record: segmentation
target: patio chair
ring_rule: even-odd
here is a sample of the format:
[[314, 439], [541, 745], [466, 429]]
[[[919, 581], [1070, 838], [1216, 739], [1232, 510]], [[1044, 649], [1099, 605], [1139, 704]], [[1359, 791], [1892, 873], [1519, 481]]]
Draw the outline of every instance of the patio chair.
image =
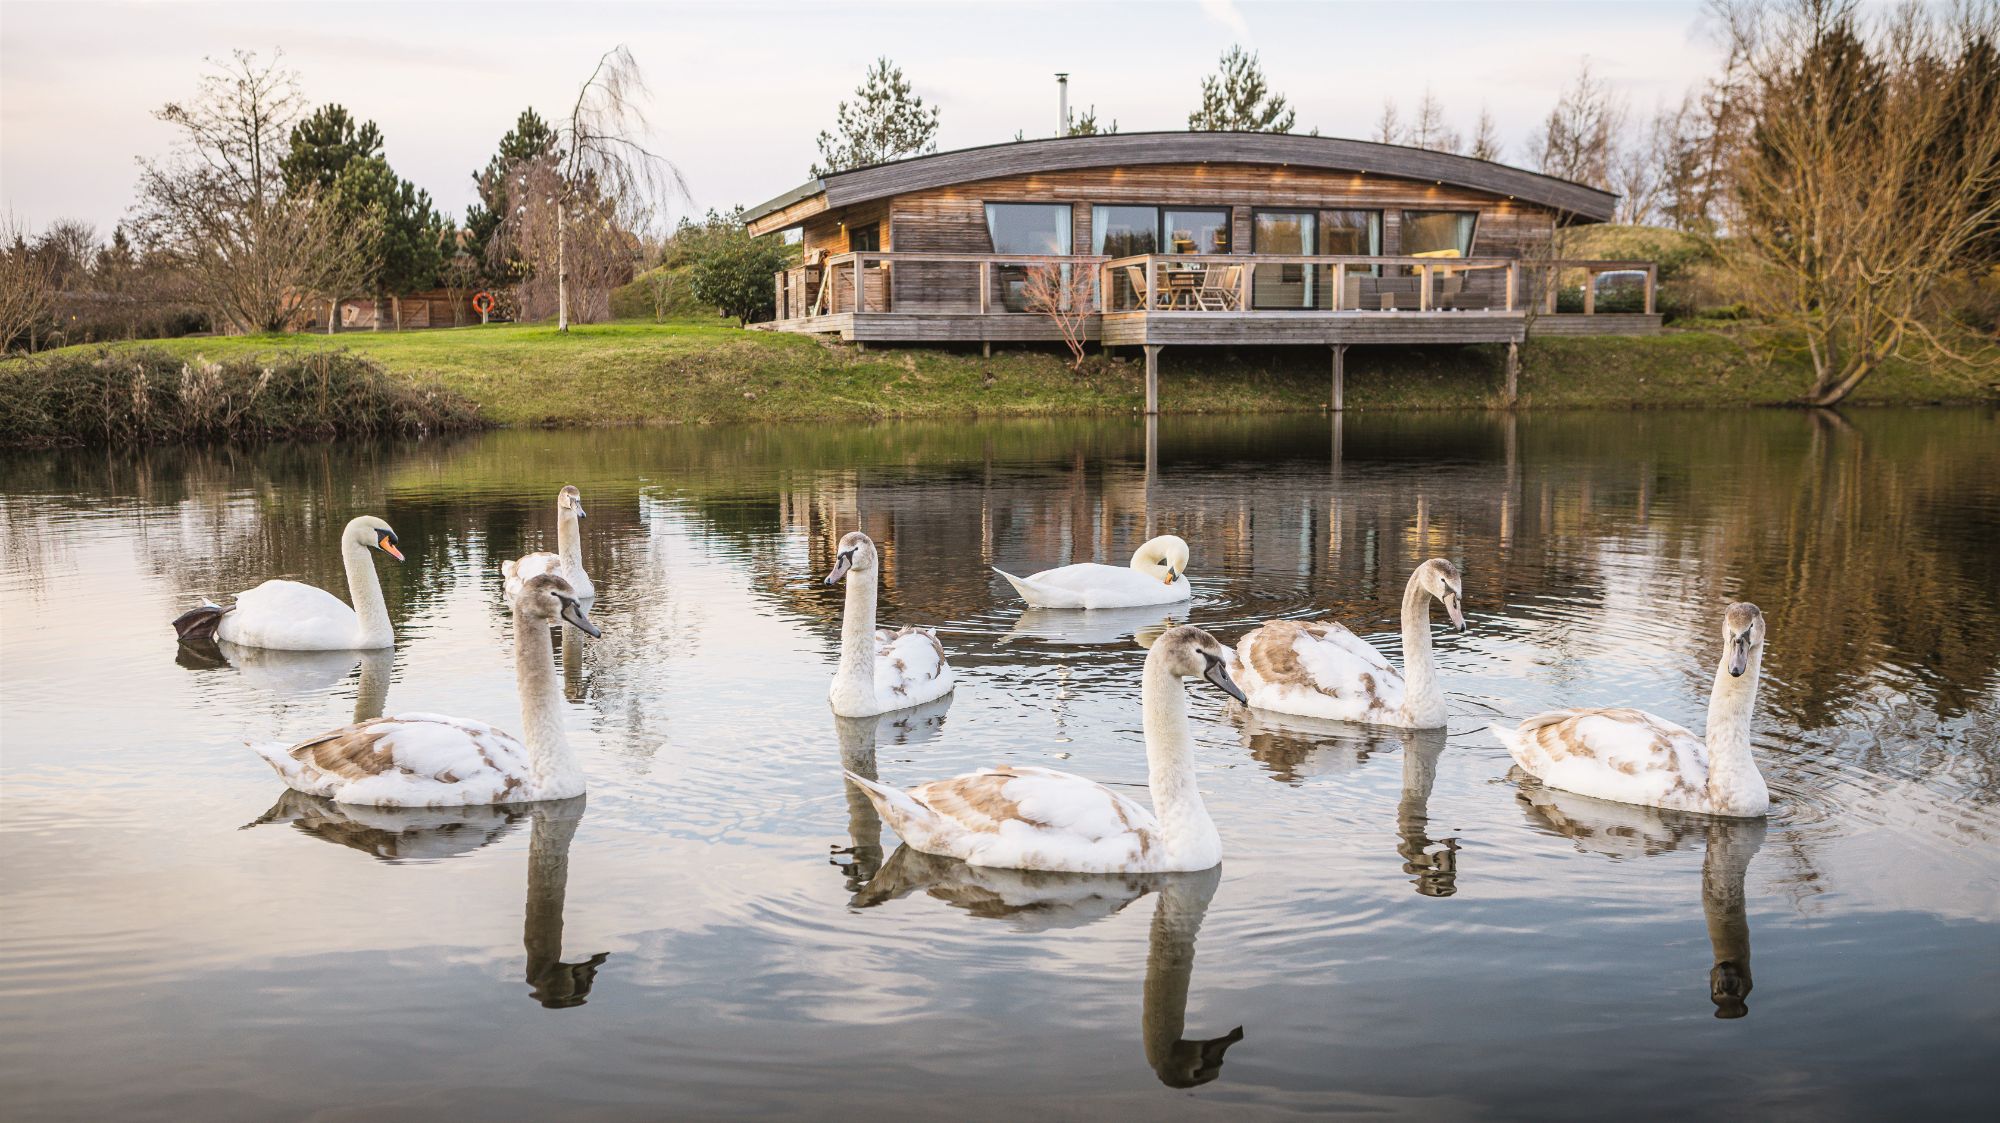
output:
[[1146, 272], [1141, 266], [1123, 266], [1125, 273], [1133, 291], [1139, 310], [1151, 309], [1153, 302], [1146, 281]]
[[1202, 310], [1236, 310], [1239, 306], [1242, 265], [1223, 267], [1211, 267], [1204, 273], [1201, 285], [1195, 294], [1198, 306]]

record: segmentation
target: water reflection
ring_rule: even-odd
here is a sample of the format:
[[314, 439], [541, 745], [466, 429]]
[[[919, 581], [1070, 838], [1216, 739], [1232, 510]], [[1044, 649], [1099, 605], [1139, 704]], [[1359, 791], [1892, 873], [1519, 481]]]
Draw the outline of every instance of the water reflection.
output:
[[363, 807], [287, 790], [267, 812], [243, 828], [285, 823], [316, 839], [356, 850], [386, 862], [431, 862], [464, 857], [507, 836], [523, 818], [530, 822], [523, 929], [526, 982], [535, 1001], [549, 1009], [569, 1008], [585, 1004], [608, 953], [600, 952], [574, 963], [562, 959], [565, 906], [571, 845], [589, 797], [508, 806], [485, 805], [431, 809]]
[[1226, 1050], [1245, 1036], [1241, 1025], [1218, 1038], [1188, 1039], [1184, 1034], [1197, 937], [1221, 878], [1221, 866], [1197, 873], [1092, 875], [979, 867], [951, 858], [924, 853], [904, 844], [852, 899], [853, 908], [875, 907], [919, 891], [981, 919], [1002, 920], [1017, 931], [1033, 933], [1082, 927], [1115, 914], [1149, 892], [1158, 895], [1150, 930], [1141, 1019], [1141, 1036], [1145, 1057], [1162, 1083], [1175, 1088], [1195, 1087], [1218, 1078]]
[[251, 688], [274, 696], [319, 694], [343, 682], [360, 668], [352, 721], [360, 722], [384, 715], [396, 655], [392, 648], [357, 651], [292, 651], [244, 646], [207, 639], [179, 642], [174, 659], [178, 665], [193, 671], [233, 671]]
[[[896, 746], [916, 745], [936, 739], [942, 730], [953, 699], [949, 696], [916, 707], [868, 717], [833, 716], [842, 769], [870, 780], [878, 780], [877, 749], [882, 740]], [[877, 875], [882, 866], [882, 822], [874, 806], [860, 786], [842, 776], [848, 815], [849, 846], [832, 848], [832, 863], [843, 870], [849, 893], [857, 892]]]
[[1747, 997], [1752, 989], [1745, 883], [1748, 867], [1763, 845], [1767, 828], [1764, 819], [1724, 819], [1606, 801], [1544, 786], [1516, 766], [1509, 778], [1520, 785], [1517, 796], [1531, 822], [1575, 842], [1579, 850], [1620, 859], [1643, 858], [1674, 851], [1697, 839], [1705, 844], [1699, 895], [1713, 954], [1708, 993], [1718, 1019], [1735, 1019], [1748, 1015]]
[[1059, 646], [1094, 646], [1114, 644], [1130, 640], [1143, 647], [1171, 628], [1189, 620], [1189, 611], [1186, 605], [1086, 610], [1029, 607], [1021, 611], [1005, 639], [1010, 642], [1030, 641]]

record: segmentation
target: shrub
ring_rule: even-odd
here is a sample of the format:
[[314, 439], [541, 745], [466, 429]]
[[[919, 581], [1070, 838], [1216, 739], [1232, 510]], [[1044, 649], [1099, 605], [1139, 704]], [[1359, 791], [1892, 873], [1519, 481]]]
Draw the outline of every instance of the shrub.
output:
[[281, 352], [274, 355], [212, 363], [198, 356], [187, 361], [155, 348], [120, 350], [68, 350], [0, 365], [0, 444], [33, 446], [157, 444], [208, 441], [250, 441], [281, 438], [325, 439], [364, 434], [414, 435], [482, 427], [476, 405], [444, 387], [397, 378], [348, 351]]

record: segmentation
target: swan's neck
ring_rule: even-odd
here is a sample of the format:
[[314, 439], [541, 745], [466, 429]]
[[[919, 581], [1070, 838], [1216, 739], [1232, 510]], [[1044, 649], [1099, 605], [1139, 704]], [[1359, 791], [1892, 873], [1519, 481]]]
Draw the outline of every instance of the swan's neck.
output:
[[521, 701], [522, 739], [529, 753], [535, 799], [558, 799], [580, 794], [585, 788], [584, 777], [564, 731], [561, 690], [546, 625], [527, 619], [517, 610], [514, 614], [517, 686]]
[[875, 689], [875, 640], [877, 601], [877, 571], [872, 567], [866, 571], [850, 571], [845, 580], [845, 601], [842, 623], [842, 645], [834, 686], [835, 692], [846, 693], [873, 701]]
[[557, 533], [558, 554], [570, 573], [580, 574], [584, 572], [581, 559], [580, 522], [573, 508], [561, 507], [558, 512]]
[[1446, 715], [1445, 699], [1437, 678], [1433, 654], [1429, 618], [1429, 595], [1414, 573], [1406, 586], [1401, 611], [1401, 632], [1404, 651], [1405, 715], [1413, 727], [1423, 728], [1444, 725]]
[[1202, 869], [1220, 860], [1220, 839], [1198, 791], [1186, 692], [1179, 677], [1169, 672], [1164, 666], [1149, 659], [1143, 679], [1143, 724], [1149, 764], [1149, 787], [1171, 868]]
[[1743, 676], [1730, 676], [1727, 644], [1717, 668], [1709, 706], [1704, 738], [1709, 753], [1708, 794], [1712, 803], [1724, 808], [1767, 805], [1768, 791], [1751, 751], [1751, 724], [1761, 671], [1761, 649], [1753, 653]]
[[351, 540], [344, 540], [342, 551], [352, 606], [358, 621], [357, 648], [368, 649], [387, 647], [393, 645], [393, 632], [379, 578], [368, 546]]

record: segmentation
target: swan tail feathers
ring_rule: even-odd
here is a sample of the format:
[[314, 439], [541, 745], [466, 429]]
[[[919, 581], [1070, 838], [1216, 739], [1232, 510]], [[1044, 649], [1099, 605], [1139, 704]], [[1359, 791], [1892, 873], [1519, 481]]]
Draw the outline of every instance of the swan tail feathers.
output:
[[288, 751], [294, 746], [280, 742], [246, 742], [247, 746], [273, 768], [287, 785], [296, 789], [296, 783], [303, 771], [303, 764]]
[[928, 830], [938, 825], [939, 820], [937, 814], [903, 790], [861, 776], [851, 771], [845, 771], [846, 777], [862, 789], [885, 821], [907, 842], [912, 826]]
[[205, 600], [201, 605], [178, 616], [172, 622], [180, 643], [214, 642], [222, 619], [233, 607], [225, 607]]
[[1521, 750], [1522, 740], [1520, 730], [1495, 722], [1489, 724], [1488, 729], [1510, 753], [1517, 761], [1521, 760]]
[[1032, 605], [1039, 603], [1033, 585], [1025, 580], [994, 567], [994, 571], [1007, 580], [1021, 598]]

